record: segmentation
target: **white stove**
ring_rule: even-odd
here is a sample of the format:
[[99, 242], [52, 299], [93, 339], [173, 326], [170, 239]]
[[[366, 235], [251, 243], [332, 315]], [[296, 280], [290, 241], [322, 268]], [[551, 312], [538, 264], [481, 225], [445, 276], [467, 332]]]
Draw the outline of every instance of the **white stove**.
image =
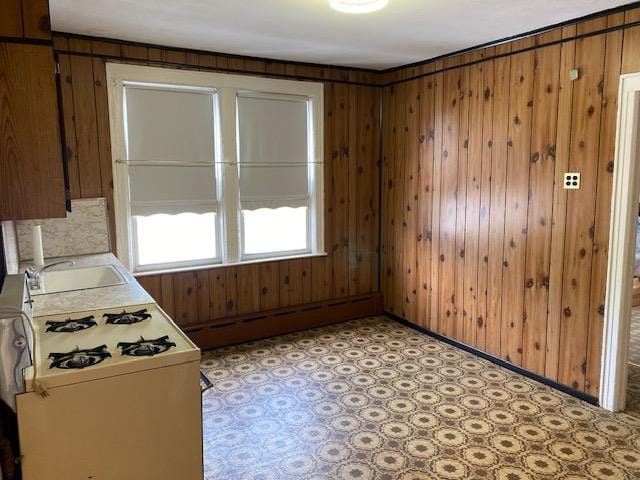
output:
[[[34, 356], [38, 381], [48, 389], [70, 384], [156, 368], [200, 360], [200, 351], [156, 304], [146, 304], [33, 318], [33, 327], [36, 340]], [[32, 376], [27, 382], [27, 391], [33, 391]]]
[[104, 480], [171, 478], [198, 480], [203, 479], [201, 396], [199, 378], [200, 351], [156, 304], [145, 304], [33, 318], [33, 366], [27, 369], [25, 375], [26, 392], [16, 396], [23, 480], [92, 478]]

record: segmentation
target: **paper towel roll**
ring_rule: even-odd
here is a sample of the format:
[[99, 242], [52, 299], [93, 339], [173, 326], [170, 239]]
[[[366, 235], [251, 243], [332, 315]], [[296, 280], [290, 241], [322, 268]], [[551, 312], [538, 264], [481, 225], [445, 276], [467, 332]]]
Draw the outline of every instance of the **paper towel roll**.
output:
[[44, 258], [42, 238], [41, 225], [35, 225], [32, 230], [32, 234], [33, 238], [32, 242], [33, 252], [33, 262], [36, 267], [40, 267], [44, 265]]

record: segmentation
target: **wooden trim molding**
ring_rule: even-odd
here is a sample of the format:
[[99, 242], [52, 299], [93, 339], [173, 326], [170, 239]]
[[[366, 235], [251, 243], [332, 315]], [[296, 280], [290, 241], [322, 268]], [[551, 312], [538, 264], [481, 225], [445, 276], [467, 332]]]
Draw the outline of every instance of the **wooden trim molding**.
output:
[[629, 349], [631, 299], [638, 203], [640, 188], [640, 169], [637, 165], [640, 153], [638, 133], [640, 109], [640, 72], [621, 76], [620, 83], [619, 103], [613, 180], [612, 217], [610, 233], [604, 328], [601, 377], [601, 389], [600, 402], [603, 408], [613, 411], [623, 410], [625, 406]]
[[370, 294], [354, 296], [278, 309], [228, 318], [213, 322], [183, 328], [186, 334], [203, 350], [216, 348], [308, 329], [333, 324], [364, 317], [380, 315], [382, 311], [382, 298], [380, 292]]

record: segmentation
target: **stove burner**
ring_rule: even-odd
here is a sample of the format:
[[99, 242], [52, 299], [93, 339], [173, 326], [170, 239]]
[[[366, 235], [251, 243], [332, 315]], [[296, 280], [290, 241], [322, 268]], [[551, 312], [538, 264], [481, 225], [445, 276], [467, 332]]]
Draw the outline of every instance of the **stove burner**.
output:
[[48, 358], [53, 360], [49, 368], [72, 369], [82, 369], [86, 367], [92, 366], [101, 362], [112, 355], [106, 350], [107, 345], [102, 345], [91, 349], [80, 349], [77, 347], [69, 353], [50, 353]]
[[128, 312], [124, 311], [118, 314], [104, 314], [102, 318], [106, 318], [106, 324], [122, 325], [126, 325], [138, 323], [149, 318], [151, 318], [151, 314], [147, 313], [147, 309], [143, 309], [135, 312]]
[[86, 317], [78, 319], [70, 319], [63, 321], [49, 321], [45, 322], [46, 328], [46, 332], [69, 333], [88, 329], [98, 325], [94, 320], [95, 316], [91, 315]]
[[175, 343], [168, 341], [169, 336], [164, 336], [154, 340], [146, 340], [141, 336], [139, 342], [119, 342], [117, 346], [122, 349], [122, 355], [133, 356], [151, 356], [165, 352], [176, 345]]

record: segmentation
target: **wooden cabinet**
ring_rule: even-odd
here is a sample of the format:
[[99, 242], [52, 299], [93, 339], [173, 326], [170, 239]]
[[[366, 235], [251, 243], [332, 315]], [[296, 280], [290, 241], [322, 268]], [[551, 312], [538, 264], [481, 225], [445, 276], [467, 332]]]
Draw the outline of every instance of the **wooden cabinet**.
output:
[[0, 43], [0, 220], [64, 217], [66, 213], [65, 186], [54, 57], [52, 47], [48, 45], [9, 43]]

